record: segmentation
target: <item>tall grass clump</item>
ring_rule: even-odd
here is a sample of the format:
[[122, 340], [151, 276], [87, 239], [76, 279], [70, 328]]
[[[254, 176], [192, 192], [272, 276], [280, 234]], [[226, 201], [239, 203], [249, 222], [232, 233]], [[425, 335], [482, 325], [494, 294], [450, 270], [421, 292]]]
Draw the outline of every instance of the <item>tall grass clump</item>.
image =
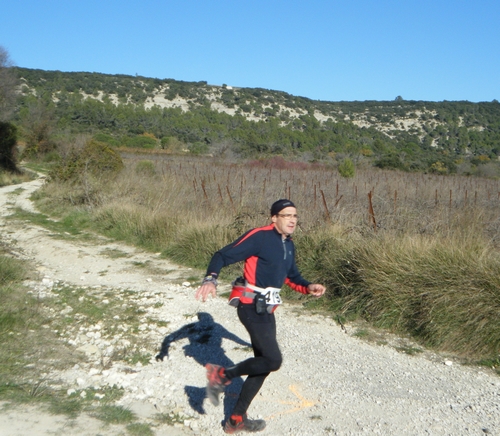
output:
[[173, 238], [176, 233], [178, 219], [159, 212], [144, 213], [144, 210], [132, 204], [118, 204], [112, 203], [102, 207], [93, 214], [93, 222], [98, 230], [104, 234], [113, 238], [154, 251], [161, 251], [167, 245], [169, 240]]
[[322, 242], [310, 246], [309, 251], [318, 250], [322, 255], [314, 254], [303, 263], [310, 274], [324, 281], [328, 287], [327, 299], [336, 301], [335, 307], [345, 313], [358, 313], [378, 326], [395, 332], [409, 334], [428, 346], [469, 356], [497, 356], [500, 348], [500, 257], [490, 244], [471, 235], [449, 237], [405, 236], [384, 235], [360, 239], [350, 237], [343, 241], [333, 236], [320, 238]]
[[25, 171], [23, 172], [20, 171], [15, 173], [11, 172], [5, 171], [0, 168], [0, 187], [18, 184], [26, 182], [33, 180], [33, 173]]
[[27, 272], [23, 263], [4, 254], [0, 254], [0, 338], [2, 338], [4, 358], [3, 362], [4, 366], [10, 358], [8, 350], [12, 337], [16, 331], [25, 329], [29, 324], [30, 320], [30, 316], [33, 306], [27, 302], [22, 294], [18, 289], [18, 284]]
[[10, 283], [21, 280], [25, 276], [26, 270], [24, 264], [16, 259], [0, 254], [0, 286], [4, 287], [9, 285]]
[[[202, 270], [206, 268], [212, 256], [215, 252], [235, 239], [238, 235], [234, 229], [224, 226], [210, 226], [206, 228], [198, 227], [182, 232], [178, 238], [164, 250], [164, 254], [176, 262]], [[227, 269], [223, 274], [228, 275]]]

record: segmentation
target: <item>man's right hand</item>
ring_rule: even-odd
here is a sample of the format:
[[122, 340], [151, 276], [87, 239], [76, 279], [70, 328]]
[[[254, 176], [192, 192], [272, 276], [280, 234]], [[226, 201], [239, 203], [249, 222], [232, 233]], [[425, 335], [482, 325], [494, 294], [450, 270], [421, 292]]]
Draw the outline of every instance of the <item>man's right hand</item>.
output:
[[213, 298], [217, 297], [216, 296], [216, 288], [215, 284], [211, 283], [206, 283], [202, 285], [201, 285], [196, 292], [195, 297], [198, 301], [200, 298], [204, 302], [206, 301], [209, 295], [212, 295]]

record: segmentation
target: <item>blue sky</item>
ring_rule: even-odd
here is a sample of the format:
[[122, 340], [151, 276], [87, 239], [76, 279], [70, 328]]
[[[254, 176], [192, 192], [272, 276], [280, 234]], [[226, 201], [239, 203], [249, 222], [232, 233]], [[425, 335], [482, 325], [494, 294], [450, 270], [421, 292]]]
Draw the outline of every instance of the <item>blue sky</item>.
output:
[[6, 49], [16, 66], [46, 70], [79, 71], [134, 75], [190, 81], [206, 81], [210, 84], [267, 88], [313, 99], [331, 101], [392, 100], [399, 95], [408, 100], [440, 101], [447, 100], [489, 101], [500, 100], [500, 0], [482, 0], [244, 0], [0, 0], [0, 45]]

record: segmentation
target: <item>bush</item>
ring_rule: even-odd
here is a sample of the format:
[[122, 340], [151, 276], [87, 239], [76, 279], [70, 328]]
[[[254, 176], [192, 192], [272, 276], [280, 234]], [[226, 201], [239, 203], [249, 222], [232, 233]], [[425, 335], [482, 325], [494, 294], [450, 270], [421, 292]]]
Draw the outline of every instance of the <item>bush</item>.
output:
[[190, 144], [188, 147], [189, 152], [195, 155], [199, 155], [208, 153], [209, 149], [207, 143], [197, 142], [196, 143]]
[[149, 160], [140, 160], [136, 165], [135, 170], [137, 174], [149, 176], [154, 176], [156, 173], [155, 167], [153, 162]]
[[354, 177], [355, 173], [355, 168], [354, 164], [350, 158], [345, 158], [340, 164], [338, 167], [339, 174], [343, 177], [346, 178], [350, 178]]
[[57, 180], [75, 180], [89, 173], [96, 176], [101, 175], [110, 175], [118, 173], [123, 167], [123, 163], [119, 154], [105, 144], [94, 140], [89, 140], [81, 150], [74, 146], [61, 160], [50, 173], [51, 177]]
[[129, 138], [128, 138], [124, 141], [124, 145], [127, 147], [136, 148], [145, 148], [149, 149], [154, 148], [157, 146], [157, 140], [148, 136], [141, 135], [133, 137]]
[[167, 150], [174, 152], [178, 152], [181, 151], [186, 148], [186, 145], [181, 141], [175, 137], [168, 136], [164, 136], [166, 137], [161, 138], [161, 145], [160, 145], [162, 149]]
[[384, 169], [396, 169], [400, 170], [407, 171], [408, 169], [407, 165], [402, 161], [398, 155], [394, 154], [388, 154], [381, 157], [375, 161], [374, 165], [379, 168]]
[[448, 170], [444, 165], [442, 162], [437, 161], [431, 165], [429, 170], [431, 173], [438, 174], [445, 174], [449, 171]]
[[112, 136], [108, 134], [102, 133], [98, 133], [94, 135], [94, 139], [99, 142], [104, 143], [112, 147], [116, 147], [119, 146], [119, 141]]

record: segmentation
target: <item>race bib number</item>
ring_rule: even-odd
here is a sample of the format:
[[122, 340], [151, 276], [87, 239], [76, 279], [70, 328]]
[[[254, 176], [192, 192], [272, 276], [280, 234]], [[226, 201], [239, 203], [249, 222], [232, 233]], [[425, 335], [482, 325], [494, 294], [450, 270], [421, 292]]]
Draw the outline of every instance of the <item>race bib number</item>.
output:
[[270, 290], [264, 294], [266, 301], [267, 304], [272, 305], [277, 305], [282, 304], [282, 301], [280, 295], [280, 290]]

